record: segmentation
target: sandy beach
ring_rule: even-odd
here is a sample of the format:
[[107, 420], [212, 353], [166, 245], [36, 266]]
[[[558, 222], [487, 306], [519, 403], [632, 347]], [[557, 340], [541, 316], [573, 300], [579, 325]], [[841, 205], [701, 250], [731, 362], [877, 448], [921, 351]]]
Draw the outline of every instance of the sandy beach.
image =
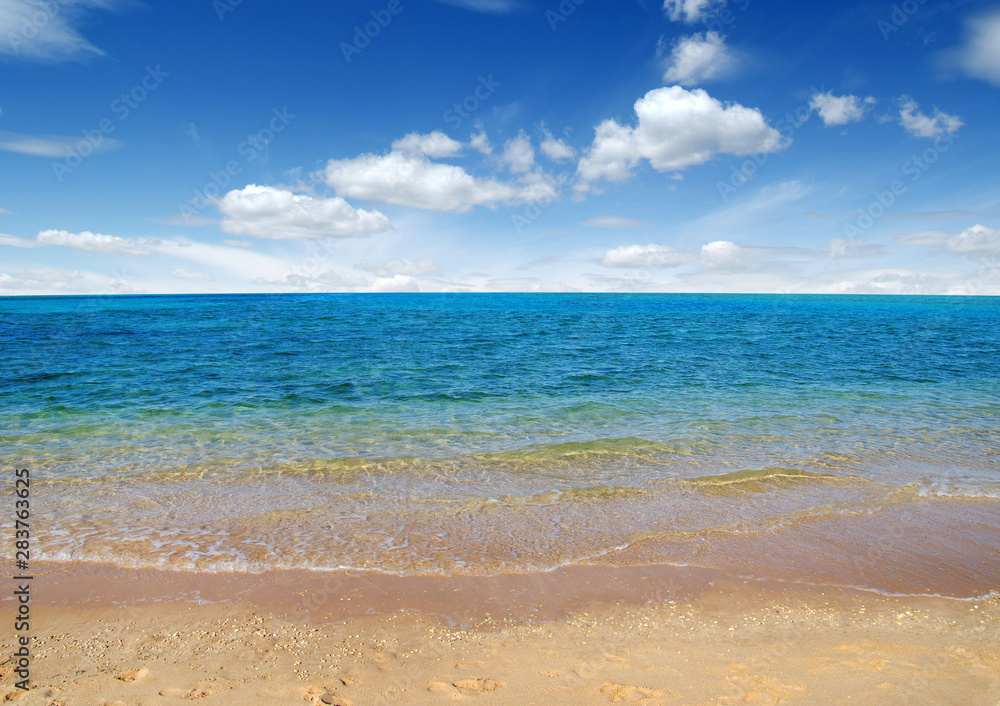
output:
[[[30, 693], [18, 693], [10, 659], [3, 664], [3, 698], [29, 704], [255, 703], [378, 704], [467, 701], [487, 703], [570, 704], [642, 701], [649, 704], [778, 703], [996, 704], [1000, 698], [1000, 601], [886, 597], [870, 592], [741, 581], [701, 571], [680, 569], [581, 567], [536, 575], [480, 578], [404, 578], [373, 574], [319, 575], [307, 572], [211, 576], [77, 565], [41, 568], [35, 580], [34, 637]], [[2, 645], [6, 656], [14, 651], [8, 637]]]

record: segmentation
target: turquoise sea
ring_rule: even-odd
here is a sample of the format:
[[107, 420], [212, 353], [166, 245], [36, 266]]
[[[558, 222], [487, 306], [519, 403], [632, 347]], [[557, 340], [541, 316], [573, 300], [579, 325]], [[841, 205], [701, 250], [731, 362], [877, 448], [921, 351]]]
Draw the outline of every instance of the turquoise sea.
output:
[[858, 586], [888, 592], [973, 596], [1000, 589], [1000, 298], [692, 295], [417, 294], [413, 295], [277, 295], [0, 298], [0, 429], [5, 467], [31, 468], [36, 557], [51, 562], [94, 562], [206, 572], [352, 568], [407, 574], [483, 574], [541, 571], [572, 563], [700, 565], [747, 577]]

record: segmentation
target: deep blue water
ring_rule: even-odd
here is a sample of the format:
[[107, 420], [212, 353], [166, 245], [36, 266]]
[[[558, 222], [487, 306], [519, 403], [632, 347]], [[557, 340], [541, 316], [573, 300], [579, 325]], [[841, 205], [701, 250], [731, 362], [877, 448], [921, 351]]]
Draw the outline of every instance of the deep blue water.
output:
[[[136, 531], [155, 533], [221, 516], [233, 523], [211, 535], [221, 557], [236, 550], [218, 537], [238, 531], [254, 537], [254, 513], [278, 512], [305, 537], [312, 521], [336, 528], [338, 517], [365, 517], [375, 535], [399, 526], [411, 541], [420, 523], [446, 535], [471, 501], [530, 508], [502, 522], [566, 526], [581, 491], [620, 503], [633, 490], [646, 498], [606, 543], [626, 542], [664, 511], [663, 487], [685, 479], [773, 467], [862, 479], [891, 488], [907, 487], [987, 498], [997, 496], [1000, 405], [1000, 298], [848, 296], [419, 294], [415, 295], [283, 295], [0, 298], [0, 430], [7, 464], [30, 465], [52, 488], [53, 558], [108, 558], [126, 540], [105, 527], [105, 516], [130, 517]], [[860, 499], [829, 483], [753, 501], [759, 516]], [[673, 514], [700, 530], [696, 517], [745, 521], [753, 512], [729, 505]], [[332, 544], [310, 545], [312, 565], [341, 565]], [[182, 555], [163, 549], [157, 561], [168, 566]], [[548, 492], [563, 493], [550, 502], [523, 501]], [[494, 520], [478, 518], [488, 536]], [[104, 544], [76, 540], [104, 537]]]

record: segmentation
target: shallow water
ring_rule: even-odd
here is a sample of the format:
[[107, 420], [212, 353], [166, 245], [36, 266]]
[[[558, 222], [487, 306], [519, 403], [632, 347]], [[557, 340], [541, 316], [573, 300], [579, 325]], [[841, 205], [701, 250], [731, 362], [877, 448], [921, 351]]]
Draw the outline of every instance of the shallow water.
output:
[[726, 569], [741, 575], [856, 585], [893, 592], [976, 594], [1000, 587], [1000, 298], [647, 295], [272, 295], [0, 299], [3, 463], [32, 468], [39, 559], [208, 571], [354, 567], [408, 574], [481, 574], [542, 570], [573, 563], [688, 563]]

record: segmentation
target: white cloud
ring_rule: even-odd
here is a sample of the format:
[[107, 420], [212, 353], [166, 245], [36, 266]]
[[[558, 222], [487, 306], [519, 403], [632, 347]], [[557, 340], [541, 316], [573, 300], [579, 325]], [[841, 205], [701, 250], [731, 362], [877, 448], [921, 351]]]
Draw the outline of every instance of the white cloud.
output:
[[680, 38], [675, 45], [668, 60], [668, 67], [663, 79], [669, 82], [689, 86], [722, 76], [734, 65], [733, 57], [725, 45], [723, 37], [716, 32], [701, 33]]
[[946, 114], [935, 108], [935, 116], [931, 118], [919, 111], [919, 105], [914, 101], [904, 96], [901, 100], [900, 117], [900, 124], [911, 134], [917, 137], [930, 138], [939, 138], [946, 134], [952, 134], [962, 127], [964, 123], [959, 117]]
[[423, 154], [405, 153], [394, 150], [385, 155], [364, 154], [356, 158], [328, 161], [325, 170], [326, 183], [345, 197], [379, 201], [432, 211], [466, 212], [475, 206], [494, 206], [499, 203], [512, 203], [550, 201], [557, 197], [557, 187], [550, 178], [527, 175], [522, 183], [504, 183], [492, 178], [476, 178], [460, 167], [431, 161]]
[[810, 102], [810, 108], [814, 111], [818, 112], [826, 127], [837, 126], [859, 121], [863, 118], [866, 111], [876, 101], [872, 96], [861, 101], [854, 95], [834, 96], [831, 92], [814, 94]]
[[996, 86], [1000, 86], [1000, 11], [993, 12], [974, 18], [967, 23], [967, 35], [965, 43], [958, 52], [958, 63], [969, 76], [982, 79]]
[[595, 217], [583, 222], [583, 225], [609, 229], [627, 229], [643, 227], [650, 225], [649, 222], [630, 218], [609, 216], [603, 216], [601, 217]]
[[544, 138], [540, 145], [541, 152], [549, 159], [553, 161], [559, 162], [573, 159], [576, 155], [576, 150], [562, 140], [556, 138], [546, 130], [544, 132]]
[[487, 156], [492, 154], [492, 147], [488, 137], [484, 131], [480, 130], [477, 134], [470, 136], [469, 146], [474, 149]]
[[902, 234], [894, 236], [895, 240], [904, 244], [935, 248], [956, 254], [979, 258], [989, 255], [1000, 255], [1000, 229], [994, 229], [978, 224], [957, 233], [947, 231], [933, 230]]
[[617, 182], [627, 180], [640, 159], [647, 159], [655, 170], [663, 172], [681, 169], [706, 162], [715, 154], [723, 153], [740, 156], [778, 151], [787, 146], [778, 131], [768, 126], [760, 111], [737, 104], [724, 105], [702, 89], [687, 90], [679, 86], [653, 89], [635, 103], [638, 124], [635, 128], [620, 125], [614, 120], [606, 120], [597, 127], [594, 142], [579, 162], [578, 172], [581, 182], [576, 189], [586, 192], [589, 183], [602, 178]]
[[241, 241], [229, 239], [223, 239], [223, 244], [228, 246], [249, 249], [254, 249], [255, 245], [250, 241]]
[[138, 242], [104, 234], [97, 234], [87, 231], [73, 233], [63, 230], [46, 230], [38, 233], [36, 241], [39, 245], [60, 246], [75, 248], [104, 254], [125, 255], [151, 255], [152, 253], [146, 246]]
[[675, 267], [695, 260], [693, 255], [678, 251], [668, 246], [650, 244], [645, 246], [639, 245], [623, 246], [607, 251], [602, 259], [601, 264], [606, 267], [627, 268], [654, 268]]
[[404, 259], [394, 259], [386, 260], [381, 266], [364, 259], [358, 264], [359, 268], [372, 273], [379, 277], [390, 278], [400, 275], [413, 277], [422, 276], [437, 275], [443, 272], [433, 258], [428, 257], [415, 261]]
[[76, 271], [72, 272], [55, 268], [28, 268], [14, 276], [0, 272], [0, 292], [39, 293], [62, 293], [73, 292], [68, 283], [81, 279], [80, 273]]
[[213, 280], [212, 276], [207, 273], [182, 269], [179, 268], [174, 270], [171, 274], [173, 278], [185, 280], [208, 282]]
[[418, 283], [413, 277], [402, 275], [396, 275], [390, 278], [377, 278], [371, 287], [371, 291], [383, 293], [414, 292], [419, 292], [420, 290]]
[[535, 154], [530, 139], [522, 133], [510, 140], [505, 144], [502, 159], [512, 173], [525, 173], [530, 171], [534, 165], [535, 161]]
[[389, 219], [379, 212], [356, 209], [341, 198], [318, 198], [273, 187], [251, 184], [242, 189], [230, 191], [216, 203], [225, 217], [221, 225], [223, 231], [231, 234], [273, 239], [307, 239], [329, 237], [363, 237], [392, 228]]
[[726, 5], [726, 0], [664, 0], [663, 10], [671, 21], [681, 21], [692, 24], [708, 17], [718, 10]]
[[956, 253], [970, 255], [1000, 255], [1000, 229], [993, 229], [977, 224], [956, 235], [950, 237], [947, 241], [946, 246], [949, 251]]
[[82, 136], [73, 137], [69, 136], [33, 136], [10, 132], [0, 131], [0, 150], [33, 156], [52, 158], [63, 158], [83, 142], [93, 153], [102, 152], [119, 147], [122, 143], [111, 138], [104, 137], [95, 144]]
[[703, 245], [701, 252], [701, 263], [711, 269], [731, 271], [742, 269], [746, 266], [742, 247], [730, 241], [715, 241]]
[[81, 35], [76, 27], [87, 8], [112, 9], [123, 3], [113, 0], [54, 0], [47, 2], [36, 0], [3, 0], [0, 5], [0, 53], [36, 61], [57, 61], [80, 60], [105, 54]]
[[37, 247], [37, 242], [31, 240], [4, 234], [0, 234], [0, 246], [9, 246], [25, 248]]
[[392, 143], [392, 150], [406, 154], [421, 154], [431, 158], [442, 158], [458, 156], [461, 152], [462, 144], [438, 131], [426, 134], [411, 133]]

